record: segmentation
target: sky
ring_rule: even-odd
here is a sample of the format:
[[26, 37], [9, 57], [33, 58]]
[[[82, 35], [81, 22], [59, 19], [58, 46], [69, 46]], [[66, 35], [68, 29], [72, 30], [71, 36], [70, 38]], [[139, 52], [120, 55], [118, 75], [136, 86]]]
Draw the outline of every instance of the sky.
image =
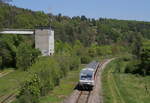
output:
[[56, 15], [60, 13], [63, 15], [72, 17], [74, 16], [78, 16], [85, 15], [86, 17], [93, 18], [97, 19], [101, 17], [106, 18], [118, 19], [127, 20], [147, 21], [150, 21], [150, 0], [12, 0], [14, 1], [10, 4], [17, 6], [17, 7], [26, 8], [30, 9], [34, 11], [43, 11], [46, 13], [51, 13]]

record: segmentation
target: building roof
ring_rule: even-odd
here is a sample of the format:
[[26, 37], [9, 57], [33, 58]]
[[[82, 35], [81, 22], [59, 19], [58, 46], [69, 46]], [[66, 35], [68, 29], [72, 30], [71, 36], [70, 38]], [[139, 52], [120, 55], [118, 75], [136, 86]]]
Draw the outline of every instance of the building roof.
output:
[[39, 29], [49, 29], [53, 30], [53, 27], [49, 26], [37, 26], [34, 28]]

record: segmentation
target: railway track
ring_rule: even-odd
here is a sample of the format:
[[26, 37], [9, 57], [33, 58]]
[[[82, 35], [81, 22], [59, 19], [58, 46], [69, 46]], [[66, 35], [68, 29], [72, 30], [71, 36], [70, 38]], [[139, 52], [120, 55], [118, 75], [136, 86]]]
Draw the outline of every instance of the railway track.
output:
[[0, 98], [0, 103], [10, 103], [14, 100], [16, 99], [16, 94], [17, 90], [18, 89], [14, 88], [14, 91], [6, 95], [1, 95]]
[[77, 99], [76, 103], [88, 103], [91, 92], [92, 91], [81, 91]]
[[17, 94], [13, 93], [12, 94], [5, 96], [5, 98], [4, 99], [0, 101], [0, 103], [11, 103], [14, 99], [15, 101], [16, 95]]

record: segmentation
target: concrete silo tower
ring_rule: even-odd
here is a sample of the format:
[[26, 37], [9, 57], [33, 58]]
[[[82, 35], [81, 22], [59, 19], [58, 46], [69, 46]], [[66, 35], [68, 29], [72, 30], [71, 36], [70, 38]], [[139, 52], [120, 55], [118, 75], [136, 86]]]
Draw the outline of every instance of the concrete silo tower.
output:
[[38, 48], [41, 52], [43, 56], [49, 56], [54, 54], [54, 30], [50, 28], [38, 28], [40, 29], [35, 29], [35, 48]]

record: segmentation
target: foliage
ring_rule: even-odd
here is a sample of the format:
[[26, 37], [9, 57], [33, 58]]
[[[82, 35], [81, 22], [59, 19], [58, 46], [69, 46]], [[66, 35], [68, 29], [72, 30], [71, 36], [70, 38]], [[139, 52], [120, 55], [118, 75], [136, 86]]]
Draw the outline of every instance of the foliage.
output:
[[139, 68], [139, 61], [135, 60], [131, 60], [133, 61], [130, 61], [126, 67], [125, 72], [126, 73], [137, 73]]
[[50, 103], [48, 102], [52, 103], [56, 103], [57, 101], [57, 103], [61, 102], [68, 96], [73, 92], [75, 86], [79, 79], [79, 73], [81, 68], [82, 70], [83, 66], [84, 65], [80, 65], [80, 68], [77, 70], [69, 71], [66, 77], [61, 79], [59, 86], [55, 87], [52, 91], [47, 94], [47, 95], [40, 98], [40, 103]]
[[[102, 74], [102, 79], [103, 95], [104, 103], [106, 102], [107, 103], [141, 103], [139, 102], [149, 103], [150, 97], [149, 99], [150, 87], [150, 77], [148, 76], [142, 77], [144, 76], [129, 74], [123, 73], [123, 72], [130, 61], [128, 61], [123, 58], [116, 58], [116, 60], [114, 60], [110, 63], [107, 65]], [[121, 71], [122, 72], [118, 72], [118, 68]], [[119, 68], [118, 67], [118, 64], [120, 64]]]
[[[38, 77], [38, 86], [34, 86], [34, 83], [32, 83], [34, 79], [32, 78], [30, 78], [28, 82], [27, 80], [22, 87], [21, 87], [19, 95], [19, 100], [18, 98], [19, 102], [25, 96], [29, 96], [27, 95], [34, 97], [30, 99], [27, 101], [31, 101], [29, 102], [34, 103], [31, 99], [34, 99], [35, 96], [43, 96], [47, 95], [55, 86], [59, 85], [60, 81], [61, 78], [67, 75], [67, 73], [71, 70], [78, 70], [80, 62], [80, 59], [76, 56], [64, 57], [66, 56], [53, 56], [51, 57], [40, 57], [38, 61], [37, 60], [35, 64], [33, 64], [29, 70], [29, 73], [30, 71], [31, 75], [36, 74], [36, 77]], [[25, 90], [30, 90], [26, 92]], [[26, 97], [25, 99], [27, 99]], [[62, 60], [64, 61], [61, 61]], [[66, 63], [68, 64], [65, 64]], [[66, 67], [68, 68], [65, 68]], [[30, 84], [32, 85], [29, 85]], [[31, 88], [32, 87], [34, 88]], [[28, 89], [29, 88], [31, 89]], [[36, 93], [33, 93], [34, 92]], [[26, 93], [28, 94], [25, 94]], [[38, 92], [38, 95], [37, 94]], [[34, 94], [36, 95], [33, 95]]]
[[132, 59], [132, 61], [131, 59], [127, 66], [125, 72], [128, 73], [136, 73], [141, 74], [145, 76], [145, 75], [149, 75], [150, 73], [150, 68], [149, 70], [150, 66], [150, 48], [149, 44], [150, 46], [150, 41], [144, 41], [142, 44], [142, 45], [139, 50], [137, 54], [139, 57], [140, 58], [134, 58], [135, 60]]
[[19, 45], [16, 55], [16, 64], [17, 68], [25, 70], [31, 65], [32, 55], [32, 50], [31, 46], [25, 43], [23, 43]]
[[[3, 68], [10, 67], [14, 67], [14, 68], [18, 67], [22, 67], [24, 69], [33, 63], [34, 61], [40, 54], [39, 50], [34, 49], [32, 45], [33, 45], [33, 42], [31, 42], [31, 38], [33, 37], [29, 37], [17, 35], [1, 35], [0, 38], [0, 55], [2, 59], [2, 63], [1, 67]], [[28, 64], [24, 64], [24, 65], [23, 67], [23, 62]], [[30, 58], [29, 56], [32, 54], [32, 55]]]
[[[127, 51], [133, 52], [135, 55], [138, 54], [138, 58], [140, 53], [139, 51], [141, 47], [141, 42], [143, 38], [150, 38], [149, 34], [150, 32], [150, 23], [146, 22], [138, 21], [130, 21], [110, 19], [101, 18], [97, 19], [98, 20], [88, 18], [83, 15], [80, 18], [79, 16], [70, 18], [70, 17], [60, 15], [46, 14], [43, 12], [39, 11], [35, 12], [27, 9], [18, 8], [5, 3], [0, 3], [0, 30], [4, 28], [16, 28], [33, 29], [37, 27], [35, 26], [47, 26], [51, 25], [54, 28], [55, 32], [55, 40], [59, 42], [55, 42], [55, 52], [60, 55], [67, 55], [67, 56], [71, 55], [84, 56], [84, 58], [88, 55], [91, 57], [104, 55], [119, 54], [120, 52]], [[21, 43], [26, 41], [29, 42], [32, 47], [33, 47], [34, 43], [32, 42], [34, 42], [33, 38], [28, 38], [24, 36], [19, 36], [15, 35], [11, 36], [5, 36], [0, 36], [0, 55], [2, 58], [2, 68], [9, 67], [16, 67], [16, 52], [18, 47]], [[37, 57], [37, 55], [33, 55], [33, 57]], [[32, 53], [35, 54], [39, 54], [37, 53]]]
[[80, 62], [80, 58], [76, 56], [74, 56], [70, 58], [70, 70], [74, 70], [78, 68], [79, 68], [79, 64], [82, 62]]
[[0, 28], [24, 28], [28, 29], [34, 28], [37, 26], [47, 26], [51, 25], [54, 28], [55, 32], [55, 36], [56, 40], [60, 40], [63, 42], [72, 43], [72, 44], [77, 40], [79, 40], [85, 46], [91, 46], [92, 44], [105, 45], [117, 43], [120, 43], [124, 45], [122, 46], [127, 46], [136, 45], [135, 51], [141, 43], [137, 44], [141, 38], [150, 38], [149, 33], [150, 35], [150, 24], [149, 22], [135, 21], [119, 20], [102, 18], [97, 19], [92, 19], [88, 18], [83, 15], [81, 17], [77, 16], [71, 18], [66, 16], [62, 16], [62, 14], [54, 15], [50, 13], [49, 14], [45, 14], [45, 13], [40, 11], [34, 12], [30, 10], [26, 9], [16, 8], [18, 7], [7, 5], [9, 4], [1, 3], [0, 14]]
[[37, 103], [38, 101], [38, 97], [39, 99], [40, 93], [41, 83], [39, 77], [35, 74], [30, 80], [26, 81], [24, 85], [23, 85], [18, 97], [19, 98], [19, 102], [24, 103], [28, 102], [29, 103]]
[[144, 75], [149, 74], [150, 74], [150, 41], [145, 41], [143, 44], [142, 49], [140, 54], [141, 60], [140, 68], [141, 68]]
[[18, 47], [16, 55], [16, 65], [18, 69], [28, 70], [27, 69], [28, 67], [32, 65], [33, 61], [38, 57], [39, 53], [37, 50], [32, 48], [29, 44], [25, 43], [21, 43]]
[[88, 64], [91, 60], [92, 58], [89, 56], [81, 56], [81, 63], [84, 64]]
[[11, 36], [11, 37], [8, 35], [4, 36], [3, 34], [0, 38], [0, 45], [1, 43], [0, 48], [0, 55], [2, 58], [2, 67], [5, 68], [3, 67], [8, 67], [15, 66], [15, 55], [17, 43], [16, 41], [17, 39], [16, 35]]

